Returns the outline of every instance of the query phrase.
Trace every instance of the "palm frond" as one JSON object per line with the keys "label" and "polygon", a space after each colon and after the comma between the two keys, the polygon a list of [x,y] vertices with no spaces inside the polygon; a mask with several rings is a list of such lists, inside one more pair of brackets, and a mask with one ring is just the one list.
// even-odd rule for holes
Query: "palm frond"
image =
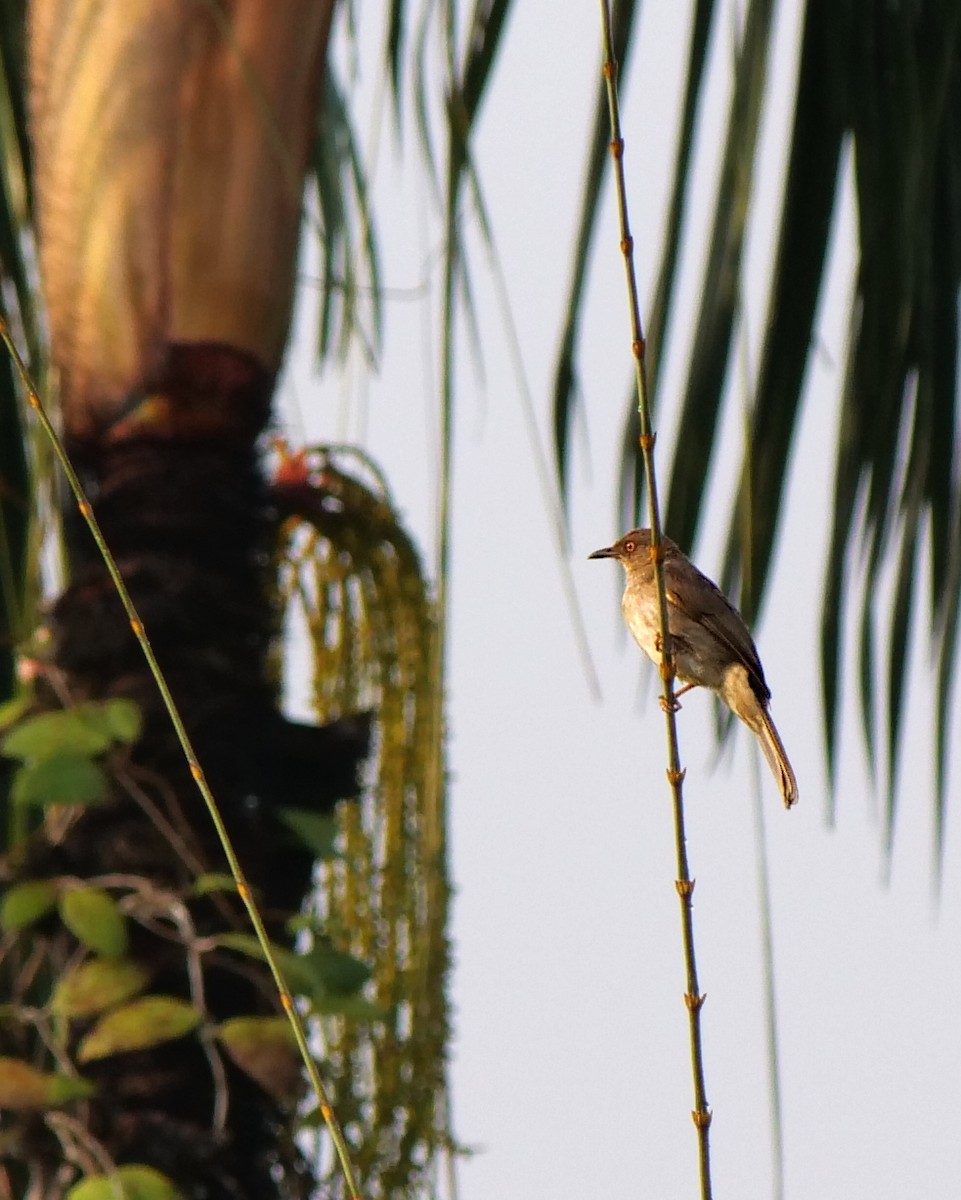
{"label": "palm frond", "polygon": [[713,225],[701,290],[701,305],[696,324],[668,493],[665,526],[682,545],[694,545],[703,495],[703,482],[708,476],[733,341],[733,333],[741,301],[742,255],[754,182],[755,154],[767,73],[774,8],[772,0],[753,0],[747,13],[741,45],[738,50],[724,154],[716,196]]}
{"label": "palm frond", "polygon": [[[862,599],[865,629],[883,566],[893,557],[898,563],[894,593],[881,641],[874,637],[874,659],[887,662],[885,697],[874,682],[861,688],[866,726],[873,729],[872,713],[884,707],[887,762],[886,840],[889,846],[894,819],[908,641],[919,593],[914,583],[922,532],[931,551],[931,630],[944,698],[937,715],[937,811],[943,808],[949,659],[943,653],[957,619],[957,595],[949,581],[959,549],[951,537],[959,504],[957,394],[957,306],[961,277],[961,118],[961,15],[951,4],[932,6],[924,12],[900,8],[857,21],[835,45],[833,78],[843,82],[847,120],[853,135],[861,249],[836,478],[836,500],[829,573],[835,584],[843,568],[845,549],[855,532],[855,497],[864,492],[865,512],[861,542],[866,554]],[[827,694],[835,698],[843,646],[827,608],[835,597],[826,595],[824,624],[831,632],[823,656]]]}
{"label": "palm frond", "polygon": [[[647,378],[652,407],[656,410],[664,347],[669,333],[691,174],[691,156],[694,144],[694,133],[702,95],[709,36],[715,7],[714,0],[698,0],[692,20],[684,96],[673,171],[672,188],[656,285],[646,328]],[[637,453],[640,425],[634,385],[632,380],[624,428],[620,469],[620,512],[624,529],[633,524],[645,494],[644,459]]]}
{"label": "palm frond", "polygon": [[[872,767],[886,792],[887,841],[893,828],[910,634],[921,592],[915,584],[918,564],[930,555],[932,606],[929,621],[937,675],[937,823],[941,829],[961,587],[957,313],[961,273],[961,10],[949,0],[929,4],[858,7],[806,0],[789,158],[763,340],[737,497],[729,519],[722,581],[749,618],[757,617],[767,589],[827,263],[829,241],[850,148],[857,199],[860,258],[850,320],[835,468],[835,490],[821,629],[825,737],[831,774],[835,769],[846,612],[860,608],[858,664],[863,727]],[[741,299],[743,238],[756,181],[755,157],[774,7],[757,0],[748,7],[735,68],[726,144],[683,399],[666,509],[666,527],[683,545],[693,543],[707,492]],[[685,95],[665,241],[650,325],[652,379],[663,361],[685,199],[694,165],[691,148],[713,5],[701,2],[694,8]],[[594,132],[574,257],[574,274],[555,377],[554,410],[557,467],[563,480],[576,378],[576,340],[606,135]],[[622,506],[636,510],[640,467],[634,422],[628,417],[619,490]],[[879,609],[879,582],[891,565],[894,591]],[[878,770],[878,730],[883,728],[885,772]]]}
{"label": "palm frond", "polygon": [[[24,92],[24,20],[23,3],[7,4],[0,15],[0,308],[19,332],[32,369],[40,369],[40,345],[37,291],[31,253],[31,223],[30,160]],[[29,597],[33,590],[26,576],[32,507],[30,480],[26,452],[26,431],[15,373],[9,358],[5,354],[0,369],[0,702],[12,695],[14,687],[14,644],[27,633]]]}
{"label": "palm frond", "polygon": [[390,0],[387,22],[387,35],[385,45],[385,56],[390,77],[395,116],[399,126],[402,112],[404,51],[406,47],[407,25],[407,9],[405,0]]}
{"label": "palm frond", "polygon": [[[342,357],[353,339],[358,337],[369,361],[375,361],[379,353],[382,333],[382,313],[378,249],[368,201],[366,172],[360,156],[348,105],[330,63],[324,81],[324,106],[313,154],[314,177],[318,195],[323,286],[318,337],[318,356],[322,362],[333,354]],[[363,281],[363,295],[370,298],[369,313],[362,315],[358,308]]]}
{"label": "palm frond", "polygon": [[[567,495],[566,480],[569,435],[578,394],[577,345],[589,260],[593,241],[602,185],[609,155],[610,121],[606,94],[599,82],[583,184],[578,230],[575,237],[571,279],[565,311],[567,315],[555,368],[552,400],[555,452],[563,496]],[[624,0],[614,6],[612,17],[612,35],[615,58],[620,65],[626,61],[639,5],[633,0]]]}

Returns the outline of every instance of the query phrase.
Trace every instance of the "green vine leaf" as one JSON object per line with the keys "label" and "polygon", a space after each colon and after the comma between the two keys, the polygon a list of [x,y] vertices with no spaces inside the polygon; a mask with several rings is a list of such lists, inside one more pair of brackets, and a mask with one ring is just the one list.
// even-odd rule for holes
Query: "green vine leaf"
{"label": "green vine leaf", "polygon": [[358,1022],[384,1021],[388,1014],[384,1007],[359,995],[339,995],[333,994],[314,998],[311,1005],[311,1010],[316,1016],[331,1017],[339,1017]]}
{"label": "green vine leaf", "polygon": [[109,791],[109,781],[103,769],[89,758],[75,752],[63,752],[22,766],[16,771],[11,788],[12,799],[16,804],[43,806],[54,805],[85,805],[98,803],[106,799]]}
{"label": "green vine leaf", "polygon": [[184,1200],[183,1193],[178,1190],[169,1178],[150,1166],[139,1164],[127,1164],[118,1168],[114,1175],[90,1175],[72,1186],[65,1195],[64,1200]]}
{"label": "green vine leaf", "polygon": [[282,822],[298,840],[311,851],[318,860],[325,861],[337,856],[335,843],[338,832],[338,825],[335,818],[318,814],[309,810],[287,807],[278,810],[277,815]]}
{"label": "green vine leaf", "polygon": [[140,708],[134,701],[123,698],[112,698],[103,704],[103,716],[106,730],[110,733],[112,740],[126,744],[133,744],[138,740],[142,731],[142,716]]}
{"label": "green vine leaf", "polygon": [[13,727],[0,743],[0,754],[23,761],[41,761],[64,753],[90,758],[100,755],[116,742],[130,744],[138,739],[142,729],[142,717],[138,704],[125,698],[115,698],[101,702],[88,702],[66,709],[40,713],[14,724],[19,714],[16,705],[22,711],[30,701],[29,696],[7,703],[0,714]]}
{"label": "green vine leaf", "polygon": [[279,1102],[295,1100],[302,1090],[302,1064],[296,1040],[287,1017],[239,1017],[224,1022],[217,1031],[217,1036],[232,1061],[250,1076],[270,1095]]}
{"label": "green vine leaf", "polygon": [[371,969],[363,962],[354,956],[338,950],[328,944],[320,943],[301,957],[317,982],[317,992],[324,997],[341,997],[356,996],[371,977]]}
{"label": "green vine leaf", "polygon": [[[301,994],[310,993],[310,981],[303,969],[302,957],[290,949],[271,943],[271,950],[289,988],[296,993]],[[257,938],[253,934],[229,933],[220,936],[217,941],[221,947],[233,950],[256,960],[265,961],[263,950]]]}
{"label": "green vine leaf", "polygon": [[73,708],[43,713],[30,717],[14,727],[0,743],[0,751],[4,756],[25,761],[37,761],[61,754],[68,753],[89,758],[103,753],[110,745],[112,737],[101,714],[91,705],[81,705]]}
{"label": "green vine leaf", "polygon": [[108,958],[118,958],[125,954],[128,944],[126,920],[120,911],[115,900],[104,890],[92,886],[68,889],[62,895],[60,901],[60,915],[65,925],[84,946]]}
{"label": "green vine leaf", "polygon": [[[316,1006],[325,1006],[324,1011],[343,1011],[337,1000],[355,996],[371,976],[371,969],[360,960],[323,942],[302,955],[283,947],[272,944],[272,951],[288,985],[295,993],[308,996]],[[252,934],[227,934],[218,938],[218,944],[263,961],[264,955],[258,941]]]}
{"label": "green vine leaf", "polygon": [[184,1036],[196,1029],[203,1019],[201,1012],[188,1002],[169,996],[156,995],[143,997],[105,1014],[81,1041],[77,1051],[77,1061],[84,1063],[131,1051],[146,1049]]}
{"label": "green vine leaf", "polygon": [[138,994],[146,987],[149,977],[148,972],[139,964],[129,959],[93,958],[81,963],[64,974],[56,983],[50,1001],[51,1011],[57,1016],[71,1018],[92,1016],[111,1008]]}
{"label": "green vine leaf", "polygon": [[8,1057],[0,1057],[0,1109],[26,1110],[51,1108],[75,1099],[88,1097],[94,1093],[95,1087],[90,1081],[58,1074],[44,1073],[24,1061]]}
{"label": "green vine leaf", "polygon": [[237,887],[234,877],[227,873],[212,872],[199,875],[194,881],[190,890],[193,895],[200,896],[215,892],[225,892],[236,893]]}
{"label": "green vine leaf", "polygon": [[56,906],[59,893],[58,884],[53,880],[30,880],[18,884],[6,891],[0,904],[0,928],[7,933],[15,932],[32,924],[44,916]]}
{"label": "green vine leaf", "polygon": [[20,720],[33,701],[31,693],[25,692],[6,701],[0,705],[0,730],[6,729]]}

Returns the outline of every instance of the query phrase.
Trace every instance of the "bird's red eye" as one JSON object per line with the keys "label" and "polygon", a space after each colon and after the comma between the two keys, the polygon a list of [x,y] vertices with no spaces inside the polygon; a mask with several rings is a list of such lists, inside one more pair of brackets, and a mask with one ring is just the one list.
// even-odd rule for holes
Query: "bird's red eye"
{"label": "bird's red eye", "polygon": [[627,553],[633,553],[636,547],[634,540],[630,540],[625,543],[624,548]]}

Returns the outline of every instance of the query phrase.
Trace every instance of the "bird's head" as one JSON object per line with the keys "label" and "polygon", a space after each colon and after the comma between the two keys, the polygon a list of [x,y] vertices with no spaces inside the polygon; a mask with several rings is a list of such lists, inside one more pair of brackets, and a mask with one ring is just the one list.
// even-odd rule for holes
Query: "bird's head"
{"label": "bird's head", "polygon": [[[648,566],[651,561],[650,556],[651,534],[649,529],[636,529],[627,533],[611,546],[599,549],[589,555],[589,559],[612,558],[617,559],[627,569],[634,564]],[[662,537],[665,548],[674,545]]]}

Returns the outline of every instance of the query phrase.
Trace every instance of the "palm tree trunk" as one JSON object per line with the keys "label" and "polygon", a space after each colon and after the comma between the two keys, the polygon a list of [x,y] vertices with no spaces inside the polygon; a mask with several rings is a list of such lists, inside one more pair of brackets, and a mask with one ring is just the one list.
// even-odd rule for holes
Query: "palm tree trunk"
{"label": "palm tree trunk", "polygon": [[[288,331],[304,183],[333,5],[312,0],[155,3],[151,0],[35,0],[29,13],[31,97],[41,269],[67,442],[223,811],[235,845],[277,941],[310,886],[311,855],[280,840],[277,805],[322,810],[357,790],[357,766],[368,739],[363,718],[316,730],[283,720],[268,670],[268,651],[277,632],[269,586],[274,513],[256,453]],[[220,849],[112,586],[82,521],[71,515],[67,523],[71,582],[52,612],[54,671],[72,700],[122,695],[136,700],[144,713],[144,734],[116,781],[111,803],[87,808],[54,832],[48,819],[19,868],[21,878],[136,879],[159,900],[149,918],[134,922],[130,954],[149,973],[151,993],[198,1000],[197,958],[182,933],[185,920],[195,939],[244,928],[234,897],[189,899],[195,875],[225,869]],[[99,1089],[83,1110],[94,1161],[150,1163],[189,1197],[306,1196],[312,1187],[286,1125],[290,1110],[198,1037],[182,1037],[143,1050],[112,1054],[83,1068]],[[232,1016],[276,1012],[276,1001],[258,963],[203,956],[202,997],[207,1029]],[[60,1197],[77,1175],[51,1125],[36,1120],[28,1159],[34,1195]],[[58,925],[48,937],[48,962],[53,973],[77,953],[72,935]],[[90,1022],[73,1021],[66,1049],[72,1055]]]}

